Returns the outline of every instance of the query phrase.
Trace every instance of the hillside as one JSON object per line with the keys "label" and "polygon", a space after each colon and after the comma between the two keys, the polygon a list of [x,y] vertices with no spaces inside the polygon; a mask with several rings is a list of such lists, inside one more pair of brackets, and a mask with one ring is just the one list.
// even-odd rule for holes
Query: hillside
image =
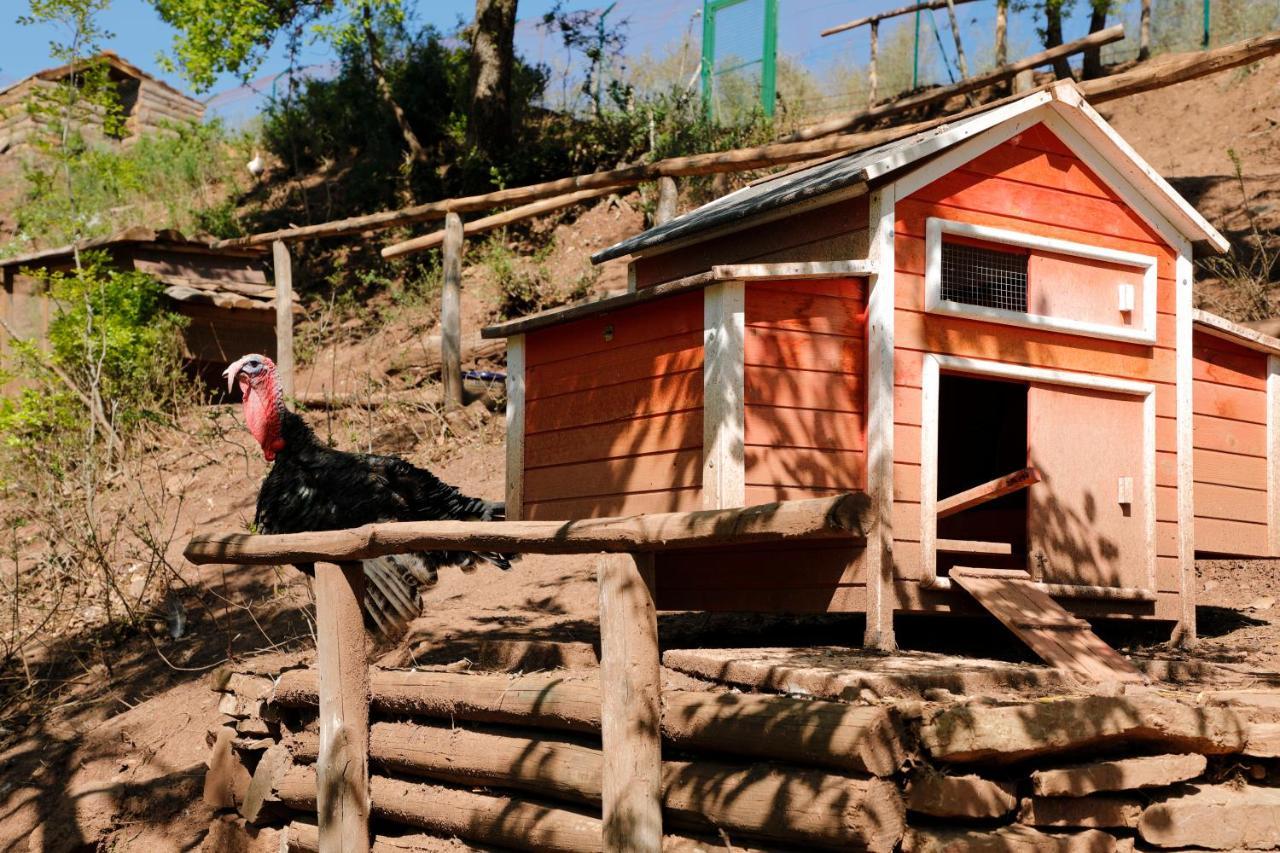
{"label": "hillside", "polygon": [[[197,529],[246,529],[266,463],[241,424],[238,406],[194,408],[176,428],[155,428],[120,477],[104,487],[103,510],[126,516],[145,504],[165,533],[151,569],[174,572],[175,597],[186,616],[185,633],[169,638],[166,601],[138,602],[148,613],[145,630],[114,631],[92,601],[82,602],[73,617],[43,628],[39,651],[23,662],[39,676],[6,688],[0,751],[0,850],[191,850],[205,841],[213,814],[201,801],[207,732],[220,719],[206,673],[228,657],[243,667],[305,658],[312,646],[309,581],[297,571],[191,566],[180,557],[183,544]],[[312,286],[300,334],[299,396],[341,396],[349,405],[306,413],[318,432],[341,448],[399,453],[473,494],[497,497],[503,489],[503,417],[480,401],[455,414],[440,411],[438,378],[422,368],[428,337],[439,333],[435,292],[392,283],[364,287],[359,298]],[[1234,149],[1243,167],[1250,204],[1267,228],[1280,228],[1280,57],[1243,72],[1231,72],[1108,104],[1101,112],[1127,140],[1235,242],[1248,228],[1228,149]],[[385,661],[445,664],[476,657],[480,641],[512,636],[594,641],[596,605],[592,559],[530,557],[505,575],[486,567],[471,576],[448,570],[425,596],[424,615],[400,641],[377,649]],[[555,299],[625,287],[625,269],[615,264],[592,272],[589,254],[643,227],[642,200],[634,193],[607,199],[573,215],[557,216],[473,248],[464,276],[463,321],[468,334],[499,315],[512,292],[534,284],[554,291]],[[1206,640],[1200,657],[1280,670],[1280,618],[1272,612],[1275,564],[1207,561],[1200,566]],[[23,568],[38,564],[44,542],[24,508],[4,506]],[[718,632],[743,642],[758,641],[765,620],[705,620]],[[852,634],[848,621],[832,620],[813,629],[832,643]],[[57,576],[40,578],[42,596],[57,596]],[[24,629],[39,626],[34,614],[21,614]],[[998,642],[982,649],[998,655]]]}

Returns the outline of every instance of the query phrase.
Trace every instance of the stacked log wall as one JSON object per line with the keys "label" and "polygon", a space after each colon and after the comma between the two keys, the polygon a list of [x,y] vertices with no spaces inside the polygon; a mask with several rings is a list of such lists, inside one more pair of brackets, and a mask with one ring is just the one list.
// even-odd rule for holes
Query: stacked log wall
{"label": "stacked log wall", "polygon": [[[664,694],[662,798],[667,850],[792,849],[1117,851],[1145,847],[1227,850],[1280,848],[1280,826],[1268,818],[1280,804],[1280,692],[1255,690],[1184,692],[1137,689],[1123,695],[1057,695],[1043,699],[898,698],[853,703],[812,698],[667,690]],[[600,850],[600,688],[594,671],[514,675],[372,670],[371,769],[377,850],[429,850],[438,836],[504,849]],[[278,675],[240,673],[218,679],[226,722],[210,734],[211,766],[205,795],[217,809],[286,834],[285,850],[315,850],[316,673],[294,669]]]}

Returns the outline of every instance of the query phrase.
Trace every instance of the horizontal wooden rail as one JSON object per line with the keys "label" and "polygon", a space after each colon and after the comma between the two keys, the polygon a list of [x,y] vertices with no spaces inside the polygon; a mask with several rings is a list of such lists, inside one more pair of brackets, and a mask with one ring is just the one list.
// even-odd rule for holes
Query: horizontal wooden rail
{"label": "horizontal wooden rail", "polygon": [[644,552],[807,539],[844,539],[865,541],[870,521],[868,496],[861,493],[849,493],[827,498],[782,502],[742,508],[567,521],[458,522],[454,521],[394,522],[367,525],[352,529],[276,535],[256,535],[241,533],[201,534],[192,538],[184,553],[192,563],[280,564],[359,560],[413,551],[462,550],[485,552],[561,554],[616,552]]}

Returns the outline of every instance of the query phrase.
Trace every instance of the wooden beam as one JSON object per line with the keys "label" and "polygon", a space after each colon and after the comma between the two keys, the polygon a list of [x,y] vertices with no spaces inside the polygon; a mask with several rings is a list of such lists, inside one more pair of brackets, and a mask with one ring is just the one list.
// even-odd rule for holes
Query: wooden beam
{"label": "wooden beam", "polygon": [[780,142],[790,143],[812,140],[852,128],[856,126],[948,100],[954,96],[975,91],[1011,78],[1020,73],[1088,49],[1124,39],[1124,25],[1117,25],[1056,47],[1042,51],[1012,63],[948,86],[934,88],[913,96],[898,99],[844,116],[814,124],[780,138]]}
{"label": "wooden beam", "polygon": [[709,510],[741,505],[745,499],[745,288],[743,281],[721,281],[704,290],[703,426],[702,505]]}
{"label": "wooden beam", "polygon": [[[517,223],[543,214],[614,193],[624,186],[631,186],[640,181],[622,185],[611,185],[598,189],[588,189],[544,199],[469,222],[465,227],[466,233],[472,235],[486,232]],[[384,247],[381,251],[382,257],[390,259],[428,250],[444,245],[447,239],[447,228]],[[449,215],[457,216],[456,212],[450,211],[446,216],[446,222]]]}
{"label": "wooden beam", "polygon": [[1026,488],[1041,481],[1039,473],[1034,467],[1028,467],[974,487],[937,502],[937,517],[941,519]]}
{"label": "wooden beam", "polygon": [[293,295],[291,257],[288,247],[283,241],[276,240],[272,244],[275,286],[276,338],[276,373],[284,397],[292,396],[294,389],[293,317]]}
{"label": "wooden beam", "polygon": [[520,521],[486,522],[446,521],[377,523],[353,529],[276,535],[256,535],[241,533],[205,534],[194,536],[183,553],[192,563],[235,563],[265,565],[313,562],[317,560],[357,560],[416,551],[455,550],[557,554],[676,550],[720,544],[741,544],[826,539],[841,540],[853,544],[865,541],[870,521],[868,497],[860,493],[848,493],[832,497],[765,504],[751,507],[567,521]]}
{"label": "wooden beam", "polygon": [[316,769],[320,853],[368,853],[370,797],[367,761],[369,748],[369,673],[361,606],[364,590],[364,572],[360,562],[346,562],[336,565],[317,563],[315,570],[317,662],[319,673],[320,748]]}
{"label": "wooden beam", "polygon": [[451,212],[446,215],[443,242],[443,279],[441,301],[441,362],[444,405],[446,409],[461,407],[463,400],[461,368],[461,318],[460,293],[462,274],[462,258],[465,246],[462,220],[457,213]]}
{"label": "wooden beam", "polygon": [[[765,694],[745,694],[676,691],[663,696],[661,731],[664,742],[682,751],[703,752],[819,766],[842,771],[886,777],[896,775],[910,754],[893,709]],[[462,721],[589,735],[600,733],[601,699],[598,674],[508,674],[370,670],[371,708],[385,715],[434,719],[451,724]],[[314,669],[283,672],[272,697],[272,704],[292,708],[314,708],[317,703],[317,677]],[[376,724],[373,754],[379,755]]]}
{"label": "wooden beam", "polygon": [[936,542],[936,550],[940,552],[972,554],[983,554],[1005,556],[1012,555],[1013,549],[1010,543],[987,541],[939,539]]}
{"label": "wooden beam", "polygon": [[[966,79],[969,77],[967,61],[964,54],[957,16],[955,10],[955,0],[945,0],[952,34],[957,53],[957,60],[962,79]],[[969,100],[972,106],[972,99]]]}
{"label": "wooden beam", "polygon": [[600,672],[602,700],[601,733],[604,759],[602,774],[602,845],[605,853],[662,853],[661,783],[662,777],[660,721],[661,715],[661,669],[653,593],[655,580],[653,554],[620,554],[601,557],[598,574],[601,657]]}
{"label": "wooden beam", "polygon": [[869,26],[870,47],[868,69],[868,107],[874,106],[878,92],[878,59],[879,21],[872,21]]}
{"label": "wooden beam", "polygon": [[1095,104],[1168,86],[1249,64],[1280,52],[1280,30],[1214,49],[1162,57],[1124,72],[1078,83],[1079,91],[1091,102]]}
{"label": "wooden beam", "polygon": [[[928,0],[928,2],[920,3],[898,8],[857,19],[821,31],[820,36],[825,37],[866,25],[874,24],[883,20],[919,11],[942,9],[946,6],[947,0]],[[972,0],[953,0],[957,3],[972,2]]]}

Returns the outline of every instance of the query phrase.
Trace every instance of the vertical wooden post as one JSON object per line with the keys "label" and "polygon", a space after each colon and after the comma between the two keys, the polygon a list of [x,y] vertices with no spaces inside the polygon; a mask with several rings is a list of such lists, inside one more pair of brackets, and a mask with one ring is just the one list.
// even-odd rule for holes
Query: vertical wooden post
{"label": "vertical wooden post", "polygon": [[963,50],[958,22],[954,4],[954,0],[946,0],[946,4],[948,11],[952,33],[957,52],[957,59],[962,79],[967,79],[969,75],[966,58]]}
{"label": "vertical wooden post", "polygon": [[1189,240],[1181,240],[1177,248],[1179,253],[1175,263],[1175,321],[1177,450],[1178,550],[1180,582],[1180,618],[1172,636],[1173,645],[1192,646],[1197,641],[1196,606],[1198,583],[1195,568],[1194,541],[1194,488],[1193,465],[1194,444],[1193,397],[1193,279],[1192,246]]}
{"label": "vertical wooden post", "polygon": [[525,335],[513,335],[507,339],[506,372],[506,519],[512,521],[522,520],[524,475],[525,413]]}
{"label": "vertical wooden post", "polygon": [[724,281],[704,288],[704,396],[703,429],[702,505],[706,510],[743,506],[745,501],[745,284],[741,281]]}
{"label": "vertical wooden post", "polygon": [[317,801],[320,853],[368,853],[370,846],[368,824],[370,806],[368,772],[369,727],[369,681],[361,603],[365,589],[362,563],[348,562],[339,565],[319,563],[315,568],[317,651],[319,678],[320,739],[317,766]]}
{"label": "vertical wooden post", "polygon": [[660,791],[661,763],[660,728],[660,663],[653,589],[655,581],[652,554],[618,554],[601,557],[598,572],[600,610],[603,773],[602,784],[603,826],[602,848],[607,853],[660,853],[662,838]]}
{"label": "vertical wooden post", "polygon": [[291,258],[287,244],[277,239],[273,244],[273,263],[276,294],[276,375],[283,394],[287,397],[292,395],[294,390],[293,327],[293,298]]}
{"label": "vertical wooden post", "polygon": [[867,483],[873,509],[874,528],[869,535],[866,552],[867,616],[864,643],[865,647],[888,651],[896,648],[893,619],[895,609],[893,515],[894,498],[895,288],[895,187],[891,183],[869,195],[870,233],[869,258],[875,262],[877,271],[869,279],[866,328],[867,362]]}
{"label": "vertical wooden post", "polygon": [[1267,450],[1267,508],[1269,550],[1272,556],[1280,555],[1280,356],[1269,355],[1267,362],[1266,407],[1267,417],[1266,428]]}
{"label": "vertical wooden post", "polygon": [[675,179],[669,176],[661,176],[658,180],[658,199],[654,219],[655,225],[662,225],[676,216],[678,200],[678,191]]}
{"label": "vertical wooden post", "polygon": [[1140,19],[1139,49],[1138,60],[1144,61],[1150,58],[1151,11],[1151,0],[1142,0],[1141,4]]}
{"label": "vertical wooden post", "polygon": [[442,375],[444,390],[444,404],[446,408],[462,406],[461,345],[460,294],[464,240],[463,224],[457,213],[450,212],[446,215],[443,248],[443,284],[441,310]]}
{"label": "vertical wooden post", "polygon": [[868,68],[868,106],[874,105],[878,92],[878,71],[877,67],[878,49],[878,31],[879,21],[873,20],[869,23],[870,31],[870,58]]}
{"label": "vertical wooden post", "polygon": [[995,65],[999,67],[1007,64],[1007,22],[1008,0],[997,0],[995,30]]}

